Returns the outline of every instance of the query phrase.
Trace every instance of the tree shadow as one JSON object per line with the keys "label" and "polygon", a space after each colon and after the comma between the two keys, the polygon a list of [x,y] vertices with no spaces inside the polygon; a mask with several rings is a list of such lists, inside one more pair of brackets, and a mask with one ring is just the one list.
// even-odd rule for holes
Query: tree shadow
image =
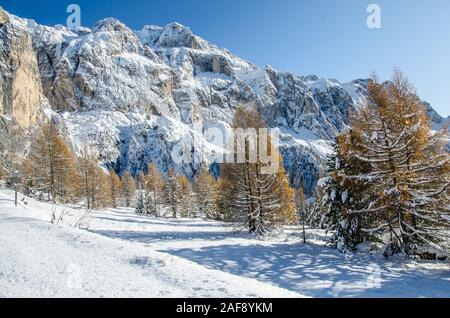
{"label": "tree shadow", "polygon": [[207,220],[201,219],[172,219],[156,218],[149,216],[138,215],[130,217],[125,214],[116,217],[115,215],[103,216],[96,215],[96,219],[122,223],[142,224],[151,225],[164,225],[168,226],[175,227],[212,228],[220,228],[224,229],[224,234],[227,228],[233,228],[228,224],[224,224],[214,221]]}
{"label": "tree shadow", "polygon": [[[159,251],[189,260],[206,267],[240,276],[253,278],[310,297],[450,297],[450,271],[422,269],[415,263],[410,264],[404,260],[385,260],[377,256],[362,254],[345,255],[323,246],[327,236],[324,232],[307,229],[308,244],[292,243],[301,241],[302,234],[294,227],[287,228],[286,241],[282,242],[266,241],[257,241],[244,232],[233,233],[219,223],[203,220],[169,219],[162,219],[128,214],[118,215],[108,215],[96,216],[111,221],[145,224],[159,231],[131,230],[122,230],[118,231],[89,229],[90,232],[116,239],[149,244],[161,242],[161,246],[168,242],[176,242],[158,249]],[[201,245],[194,243],[189,248],[176,248],[178,242],[196,241],[201,241]],[[229,239],[241,238],[241,244],[231,244]],[[162,226],[159,230],[156,226]],[[412,269],[406,266],[411,265]]]}
{"label": "tree shadow", "polygon": [[89,229],[88,231],[92,233],[115,239],[119,239],[133,242],[148,243],[167,241],[184,241],[195,240],[216,241],[223,240],[230,237],[242,237],[242,234],[232,234],[221,231],[195,231],[191,232],[181,231],[156,231],[152,232],[146,231],[122,230],[121,231],[97,230]]}
{"label": "tree shadow", "polygon": [[24,217],[4,217],[0,218],[0,223],[22,223],[24,221]]}
{"label": "tree shadow", "polygon": [[[310,297],[450,297],[450,273],[445,271],[424,271],[420,272],[409,270],[401,266],[392,268],[390,263],[381,264],[373,259],[356,255],[347,257],[334,250],[312,245],[276,244],[266,245],[255,244],[251,245],[227,245],[203,247],[199,249],[173,249],[160,251],[193,261],[208,268],[219,270],[240,276],[254,278]],[[378,269],[380,280],[376,281]]]}

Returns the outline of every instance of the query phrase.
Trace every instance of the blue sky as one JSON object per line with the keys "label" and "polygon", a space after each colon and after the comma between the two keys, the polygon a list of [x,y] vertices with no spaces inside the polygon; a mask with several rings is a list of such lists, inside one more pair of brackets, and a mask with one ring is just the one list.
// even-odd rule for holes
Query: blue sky
{"label": "blue sky", "polygon": [[[81,5],[83,26],[92,26],[97,20],[107,17],[115,17],[134,29],[139,29],[146,24],[163,25],[175,21],[190,27],[194,33],[220,46],[225,47],[240,56],[259,65],[269,64],[278,69],[303,75],[314,74],[346,81],[368,77],[374,71],[378,73],[381,79],[388,79],[394,67],[398,67],[405,71],[416,87],[420,96],[431,103],[444,116],[450,115],[450,0],[421,1],[417,0],[273,0],[130,0],[123,1],[105,0],[38,1],[0,0],[0,5],[10,12],[20,16],[34,19],[39,23],[51,25],[65,23],[67,17],[66,8],[68,4],[75,3]],[[368,14],[365,9],[371,2],[381,6],[382,28],[377,30],[367,28],[366,21]]]}

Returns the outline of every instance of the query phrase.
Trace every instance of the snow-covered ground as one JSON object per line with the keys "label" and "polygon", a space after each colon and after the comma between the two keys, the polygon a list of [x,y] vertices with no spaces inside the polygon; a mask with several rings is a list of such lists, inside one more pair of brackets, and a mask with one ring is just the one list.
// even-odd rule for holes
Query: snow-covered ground
{"label": "snow-covered ground", "polygon": [[[19,208],[14,207],[12,191],[2,189],[0,193],[0,297],[359,297],[450,297],[450,269],[447,264],[435,262],[418,263],[401,260],[386,261],[378,256],[360,255],[346,256],[324,247],[325,233],[314,230],[308,231],[308,245],[301,244],[300,230],[294,227],[287,228],[282,238],[264,241],[251,238],[243,233],[236,233],[226,224],[203,220],[180,220],[158,219],[136,215],[129,209],[98,211],[81,218],[85,211],[59,206],[52,209],[52,205],[42,203],[20,196]],[[53,209],[57,217],[64,211],[63,219],[58,225],[50,224]],[[78,228],[72,227],[77,223],[81,224]]]}

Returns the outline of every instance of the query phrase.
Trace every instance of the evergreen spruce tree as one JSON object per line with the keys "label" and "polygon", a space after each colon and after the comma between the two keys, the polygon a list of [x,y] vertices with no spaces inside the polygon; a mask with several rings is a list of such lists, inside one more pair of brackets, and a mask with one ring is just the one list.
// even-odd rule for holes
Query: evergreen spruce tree
{"label": "evergreen spruce tree", "polygon": [[122,183],[121,189],[122,197],[124,201],[125,207],[130,207],[132,203],[132,200],[136,191],[136,184],[135,180],[128,171],[126,172],[125,172],[121,179],[121,183]]}
{"label": "evergreen spruce tree", "polygon": [[157,217],[154,209],[155,207],[152,194],[145,190],[144,189],[145,193],[144,202],[144,207],[147,214],[152,216]]}
{"label": "evergreen spruce tree", "polygon": [[315,229],[325,229],[323,224],[322,223],[323,218],[322,207],[322,203],[323,195],[319,193],[320,189],[317,189],[312,200],[313,201],[308,202],[307,207],[306,205],[305,219],[306,223],[310,228]]}
{"label": "evergreen spruce tree", "polygon": [[330,156],[329,160],[327,164],[330,177],[321,180],[324,190],[324,195],[321,199],[323,213],[319,222],[320,226],[329,232],[333,232],[331,243],[333,246],[341,251],[354,251],[357,245],[363,242],[363,238],[360,231],[360,219],[358,215],[350,215],[348,211],[354,201],[354,197],[352,194],[352,186],[343,182],[342,177],[350,167],[341,157],[342,151],[337,143],[334,148],[334,155]]}
{"label": "evergreen spruce tree", "polygon": [[148,214],[147,206],[146,203],[147,199],[147,195],[145,191],[140,189],[136,191],[133,200],[133,205],[135,209],[135,213],[144,215]]}
{"label": "evergreen spruce tree", "polygon": [[177,174],[174,169],[171,169],[168,174],[168,176],[164,186],[164,202],[169,209],[172,218],[177,218],[179,210],[180,200],[180,186],[177,178]]}

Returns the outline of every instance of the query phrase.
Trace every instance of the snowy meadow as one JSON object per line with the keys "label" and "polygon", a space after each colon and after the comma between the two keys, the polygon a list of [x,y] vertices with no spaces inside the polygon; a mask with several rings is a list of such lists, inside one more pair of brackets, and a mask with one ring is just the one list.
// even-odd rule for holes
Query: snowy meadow
{"label": "snowy meadow", "polygon": [[[1,189],[0,197],[0,297],[260,297],[444,297],[450,297],[450,269],[448,264],[441,262],[415,262],[393,257],[387,261],[380,254],[360,253],[345,255],[326,246],[327,236],[322,230],[307,230],[307,244],[302,243],[301,231],[295,226],[287,226],[279,236],[264,240],[250,237],[247,233],[237,232],[229,224],[203,219],[161,219],[135,214],[133,209],[112,209],[93,211],[86,215],[84,211],[64,206],[41,203],[19,194],[19,207],[14,207],[14,191]],[[55,214],[59,224],[51,224]]]}

